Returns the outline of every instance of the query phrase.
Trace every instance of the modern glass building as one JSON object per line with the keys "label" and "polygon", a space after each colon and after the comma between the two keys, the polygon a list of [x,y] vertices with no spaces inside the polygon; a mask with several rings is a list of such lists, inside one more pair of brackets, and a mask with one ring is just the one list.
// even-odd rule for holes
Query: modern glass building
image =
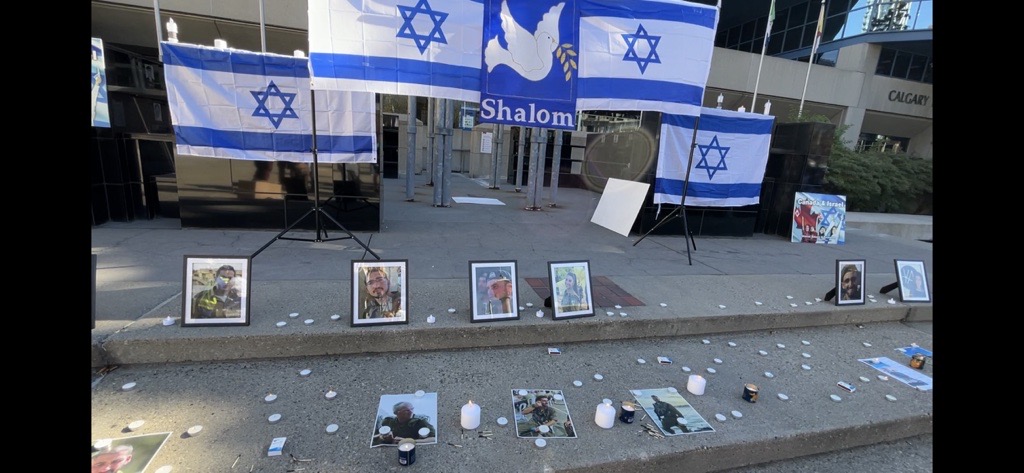
{"label": "modern glass building", "polygon": [[[308,164],[283,162],[267,163],[176,155],[157,42],[167,38],[167,20],[174,19],[180,43],[211,45],[220,38],[233,48],[290,55],[296,50],[308,51],[306,0],[92,0],[91,36],[101,40],[106,87],[104,97],[110,125],[93,128],[93,224],[164,216],[181,217],[182,226],[277,228],[309,209],[314,184],[351,230],[377,230],[380,210],[372,205],[380,195],[381,180],[405,172],[405,128],[408,124],[407,97],[379,95],[381,158],[379,164],[319,165],[320,182],[312,183]],[[912,155],[932,160],[933,67],[932,38],[933,0],[776,0],[772,28],[765,43],[771,0],[723,0],[711,68],[703,105],[762,112],[768,100],[777,123],[795,122],[798,112],[845,126],[844,138],[851,147],[876,147],[900,157]],[[581,172],[585,159],[602,154],[584,150],[590,133],[633,133],[650,142],[649,133],[657,133],[657,114],[587,112],[581,113],[578,132],[564,132],[559,185],[595,188],[603,185]],[[453,170],[477,177],[491,176],[490,157],[472,152],[485,125],[473,126],[477,103],[456,103]],[[503,167],[497,174],[504,180],[513,178],[518,157],[515,144],[530,133],[513,127],[505,134]],[[655,156],[634,154],[651,147],[631,146],[623,157],[606,152],[604,162],[650,171]],[[427,167],[418,161],[429,152],[425,118],[430,100],[417,99],[417,116],[424,132],[418,133],[417,174]],[[809,64],[822,4],[824,17],[820,44]],[[545,186],[551,171],[549,140]]]}

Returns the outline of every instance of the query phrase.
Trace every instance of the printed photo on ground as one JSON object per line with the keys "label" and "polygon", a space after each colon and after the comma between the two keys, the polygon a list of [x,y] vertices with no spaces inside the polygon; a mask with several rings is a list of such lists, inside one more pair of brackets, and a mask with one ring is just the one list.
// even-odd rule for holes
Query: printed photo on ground
{"label": "printed photo on ground", "polygon": [[140,473],[144,472],[159,450],[170,436],[171,432],[149,434],[113,439],[100,439],[93,443],[92,462],[92,472]]}
{"label": "printed photo on ground", "polygon": [[675,388],[643,389],[635,389],[631,390],[638,404],[643,407],[649,418],[665,435],[678,435],[702,432],[714,432],[713,428],[690,404]]}
{"label": "printed photo on ground", "polygon": [[418,445],[437,443],[437,392],[431,392],[418,396],[414,394],[389,394],[381,396],[376,412],[373,431],[371,435],[371,447],[388,446],[398,446],[399,442],[406,438],[414,439]]}
{"label": "printed photo on ground", "polygon": [[577,438],[567,403],[562,390],[550,389],[514,389],[511,391],[514,418],[517,436],[521,438],[543,437],[548,438]]}

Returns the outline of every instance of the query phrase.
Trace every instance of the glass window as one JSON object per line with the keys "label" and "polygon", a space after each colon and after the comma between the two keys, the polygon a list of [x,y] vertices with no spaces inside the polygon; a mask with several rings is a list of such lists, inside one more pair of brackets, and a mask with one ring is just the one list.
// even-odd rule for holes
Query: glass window
{"label": "glass window", "polygon": [[773,27],[773,31],[783,31],[787,29],[789,25],[788,20],[789,9],[787,7],[786,9],[776,10],[776,18]]}
{"label": "glass window", "polygon": [[723,29],[721,29],[716,32],[715,42],[714,43],[716,47],[727,47],[727,43],[728,31]]}
{"label": "glass window", "polygon": [[901,78],[906,78],[907,76],[911,58],[911,54],[905,52],[897,51],[896,57],[893,66],[892,77]]}
{"label": "glass window", "polygon": [[739,30],[740,30],[739,26],[735,26],[728,29],[728,36],[726,42],[727,47],[732,48],[736,47],[739,42]]}
{"label": "glass window", "polygon": [[782,50],[785,33],[784,31],[778,31],[780,32],[773,33],[770,38],[769,41],[766,54],[771,55],[778,54],[782,52]]}
{"label": "glass window", "polygon": [[816,24],[808,24],[804,27],[801,44],[801,47],[812,47],[815,34],[816,30]]}
{"label": "glass window", "polygon": [[[846,12],[850,3],[848,0],[828,0],[826,7],[826,16],[830,16]],[[814,10],[815,14],[816,15],[820,8],[820,3]]]}
{"label": "glass window", "polygon": [[765,17],[758,18],[755,25],[754,35],[754,39],[759,42],[763,41],[764,34],[766,30],[767,26],[767,16],[763,16]]}
{"label": "glass window", "polygon": [[924,72],[924,76],[921,82],[929,83],[933,83],[932,71],[933,69],[933,62],[931,58],[929,58],[926,66]]}
{"label": "glass window", "polygon": [[876,68],[876,74],[881,75],[891,75],[892,68],[896,53],[895,49],[883,48],[880,54],[877,67]]}
{"label": "glass window", "polygon": [[842,16],[831,18],[826,19],[823,29],[822,43],[828,42],[842,37],[840,31],[844,25],[844,18]]}
{"label": "glass window", "polygon": [[928,57],[921,55],[913,55],[911,58],[907,79],[915,81],[922,81],[923,74],[928,61]]}
{"label": "glass window", "polygon": [[[808,7],[808,3],[801,3],[790,8],[789,19],[789,26],[797,26],[802,25],[808,22],[807,17]],[[815,9],[814,19],[816,20],[817,16],[817,10]]]}
{"label": "glass window", "polygon": [[747,42],[751,41],[754,36],[754,28],[755,24],[752,20],[748,22],[743,24],[742,26],[740,38],[740,43]]}
{"label": "glass window", "polygon": [[787,29],[784,42],[783,51],[790,51],[800,49],[801,45],[801,39],[803,27],[800,27],[788,30]]}

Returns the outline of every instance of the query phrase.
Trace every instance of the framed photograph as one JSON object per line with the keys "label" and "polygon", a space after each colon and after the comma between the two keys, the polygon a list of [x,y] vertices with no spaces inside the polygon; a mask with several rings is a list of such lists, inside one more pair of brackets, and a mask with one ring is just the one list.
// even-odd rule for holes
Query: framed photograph
{"label": "framed photograph", "polygon": [[184,256],[182,311],[181,326],[222,326],[241,325],[246,326],[250,324],[248,299],[251,257],[199,256]]}
{"label": "framed photograph", "polygon": [[560,319],[593,316],[594,312],[589,265],[589,261],[565,261],[561,262],[548,262],[552,299],[553,319]]}
{"label": "framed photograph", "polygon": [[471,282],[472,322],[482,322],[519,319],[519,312],[517,268],[517,261],[469,261],[470,278]]}
{"label": "framed photograph", "polygon": [[835,305],[848,305],[865,304],[864,284],[865,270],[865,260],[836,260],[836,273],[835,277],[836,285],[836,292],[837,296],[835,299]]}
{"label": "framed photograph", "polygon": [[407,260],[366,260],[352,262],[352,285],[351,289],[352,299],[352,326],[364,326],[408,323],[408,290],[407,283],[408,279]]}
{"label": "framed photograph", "polygon": [[900,298],[902,302],[930,302],[931,300],[928,282],[924,262],[917,260],[898,260],[894,260],[897,276]]}

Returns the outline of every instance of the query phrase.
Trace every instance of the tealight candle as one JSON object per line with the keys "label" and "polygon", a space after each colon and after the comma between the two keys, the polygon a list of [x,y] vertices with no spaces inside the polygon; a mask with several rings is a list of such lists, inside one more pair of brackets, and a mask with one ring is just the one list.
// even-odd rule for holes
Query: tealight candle
{"label": "tealight candle", "polygon": [[329,318],[333,321],[337,321],[340,320],[341,316],[338,314],[334,314]]}
{"label": "tealight candle", "polygon": [[498,419],[497,417],[497,424],[501,426],[504,426],[508,424],[508,422],[507,418],[503,417],[499,417]]}
{"label": "tealight candle", "polygon": [[310,375],[311,374],[311,370],[309,369],[304,369],[299,372],[299,375],[305,377]]}
{"label": "tealight candle", "polygon": [[314,323],[314,319],[307,319],[303,322],[307,325],[312,325]]}
{"label": "tealight candle", "polygon": [[264,400],[266,403],[270,403],[274,402],[277,398],[278,396],[272,393],[269,393],[265,396]]}
{"label": "tealight candle", "polygon": [[132,422],[127,426],[127,427],[129,431],[134,431],[140,428],[141,428],[145,421],[141,420],[137,420]]}
{"label": "tealight candle", "polygon": [[706,379],[700,375],[694,374],[693,375],[689,375],[687,385],[687,390],[691,393],[695,395],[703,395],[705,391],[706,385]]}
{"label": "tealight candle", "polygon": [[337,395],[338,393],[332,389],[329,389],[325,394],[325,398],[329,400],[334,399]]}
{"label": "tealight candle", "polygon": [[125,384],[120,388],[124,391],[128,391],[131,390],[135,388],[137,384],[134,382],[130,382]]}
{"label": "tealight candle", "polygon": [[478,428],[480,424],[480,406],[475,404],[471,400],[461,408],[461,424],[462,428],[470,430]]}
{"label": "tealight candle", "polygon": [[295,312],[291,313],[289,315],[290,318],[297,318],[299,315],[299,313]]}
{"label": "tealight candle", "polygon": [[420,428],[417,432],[420,438],[425,438],[429,435],[430,431],[430,429],[426,427]]}
{"label": "tealight candle", "polygon": [[610,403],[602,403],[597,405],[595,415],[595,423],[600,427],[607,429],[611,428],[614,424],[615,410]]}
{"label": "tealight candle", "polygon": [[201,425],[195,425],[187,429],[187,433],[190,437],[194,437],[199,435],[201,432],[203,428]]}
{"label": "tealight candle", "polygon": [[326,433],[329,434],[333,434],[337,432],[339,428],[340,427],[336,424],[331,423],[333,424],[329,424],[326,428]]}
{"label": "tealight candle", "polygon": [[274,413],[276,414],[273,414],[268,417],[268,421],[271,423],[275,423],[279,421],[282,417],[281,414],[280,414]]}

